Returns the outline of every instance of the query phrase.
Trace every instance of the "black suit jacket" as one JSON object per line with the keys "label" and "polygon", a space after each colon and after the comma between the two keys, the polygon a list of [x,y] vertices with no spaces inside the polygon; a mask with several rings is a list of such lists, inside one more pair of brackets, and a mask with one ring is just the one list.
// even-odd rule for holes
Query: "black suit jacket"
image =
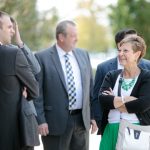
{"label": "black suit jacket", "polygon": [[18,114],[20,106],[20,99],[22,95],[22,87],[26,86],[28,95],[27,98],[29,100],[34,98],[34,99],[38,97],[38,84],[35,79],[24,55],[21,51],[20,49],[13,47],[1,45],[0,48],[0,112],[0,141],[0,145],[1,149],[17,149],[17,148],[13,146],[17,143],[18,133]]}
{"label": "black suit jacket", "polygon": [[[135,85],[132,91],[130,96],[133,96],[137,98],[137,100],[126,103],[125,104],[128,113],[136,113],[139,120],[141,124],[145,124],[145,123],[142,119],[141,114],[144,113],[150,109],[150,91],[149,93],[150,85],[150,71],[148,70],[141,69],[141,72]],[[114,101],[114,96],[110,95],[104,95],[101,93],[105,90],[109,90],[110,86],[113,89],[116,82],[118,76],[121,72],[121,70],[114,70],[116,71],[111,71],[106,75],[103,83],[100,89],[99,96],[99,100],[103,111],[101,129],[102,127],[102,134],[103,132],[105,127],[108,121],[107,122],[108,117],[108,113],[110,109],[115,109],[113,101]]]}
{"label": "black suit jacket", "polygon": [[[117,70],[117,57],[115,58],[113,58],[102,63],[98,65],[96,72],[94,85],[93,96],[92,106],[93,108],[94,117],[96,121],[99,128],[100,130],[101,126],[102,112],[101,107],[98,100],[98,94],[104,78],[106,74],[110,71],[115,70]],[[150,61],[145,59],[141,59],[139,63],[139,67],[150,70]],[[98,133],[99,135],[99,132]]]}

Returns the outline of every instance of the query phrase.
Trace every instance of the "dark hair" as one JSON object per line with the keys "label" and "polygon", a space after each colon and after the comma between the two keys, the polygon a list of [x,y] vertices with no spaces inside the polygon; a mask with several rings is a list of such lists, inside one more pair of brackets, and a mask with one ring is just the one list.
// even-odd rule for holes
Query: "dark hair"
{"label": "dark hair", "polygon": [[120,31],[116,33],[115,38],[116,45],[122,41],[125,37],[125,36],[129,34],[129,35],[132,34],[137,34],[136,30],[132,29],[122,29],[124,30],[120,30]]}
{"label": "dark hair", "polygon": [[56,30],[56,39],[58,39],[59,34],[64,34],[66,37],[67,32],[66,34],[67,25],[69,24],[73,26],[76,26],[75,22],[74,22],[70,20],[66,20],[62,21],[57,25]]}
{"label": "dark hair", "polygon": [[15,22],[14,18],[10,16],[10,19],[13,24],[15,23]]}

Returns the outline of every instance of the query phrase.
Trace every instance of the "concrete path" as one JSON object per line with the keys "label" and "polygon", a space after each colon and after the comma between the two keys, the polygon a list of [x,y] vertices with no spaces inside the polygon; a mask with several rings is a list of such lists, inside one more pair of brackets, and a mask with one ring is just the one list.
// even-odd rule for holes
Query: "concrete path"
{"label": "concrete path", "polygon": [[[101,137],[100,135],[99,135],[94,134],[90,135],[90,146],[89,150],[99,150],[99,144]],[[35,147],[35,150],[43,150],[42,143],[40,140],[41,144],[42,145]]]}

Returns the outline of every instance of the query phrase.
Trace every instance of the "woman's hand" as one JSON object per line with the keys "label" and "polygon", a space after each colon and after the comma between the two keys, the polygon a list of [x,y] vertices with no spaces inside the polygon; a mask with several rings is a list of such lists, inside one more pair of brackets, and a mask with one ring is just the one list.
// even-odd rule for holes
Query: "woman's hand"
{"label": "woman's hand", "polygon": [[121,112],[127,112],[127,110],[125,106],[126,105],[123,105],[118,108],[117,109]]}
{"label": "woman's hand", "polygon": [[110,87],[109,90],[106,90],[101,93],[104,95],[114,95],[113,91]]}
{"label": "woman's hand", "polygon": [[133,96],[125,96],[124,99],[125,103],[132,101],[137,100],[137,98]]}

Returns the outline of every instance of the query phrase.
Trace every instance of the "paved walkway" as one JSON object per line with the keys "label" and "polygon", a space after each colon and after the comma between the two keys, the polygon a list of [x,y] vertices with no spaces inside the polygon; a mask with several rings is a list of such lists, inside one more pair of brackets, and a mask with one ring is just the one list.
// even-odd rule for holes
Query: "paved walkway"
{"label": "paved walkway", "polygon": [[[93,135],[90,135],[90,145],[89,150],[99,150],[99,144],[101,137],[101,136],[95,134],[91,134]],[[35,146],[35,150],[43,150],[42,143],[41,141],[41,145],[36,147]]]}

